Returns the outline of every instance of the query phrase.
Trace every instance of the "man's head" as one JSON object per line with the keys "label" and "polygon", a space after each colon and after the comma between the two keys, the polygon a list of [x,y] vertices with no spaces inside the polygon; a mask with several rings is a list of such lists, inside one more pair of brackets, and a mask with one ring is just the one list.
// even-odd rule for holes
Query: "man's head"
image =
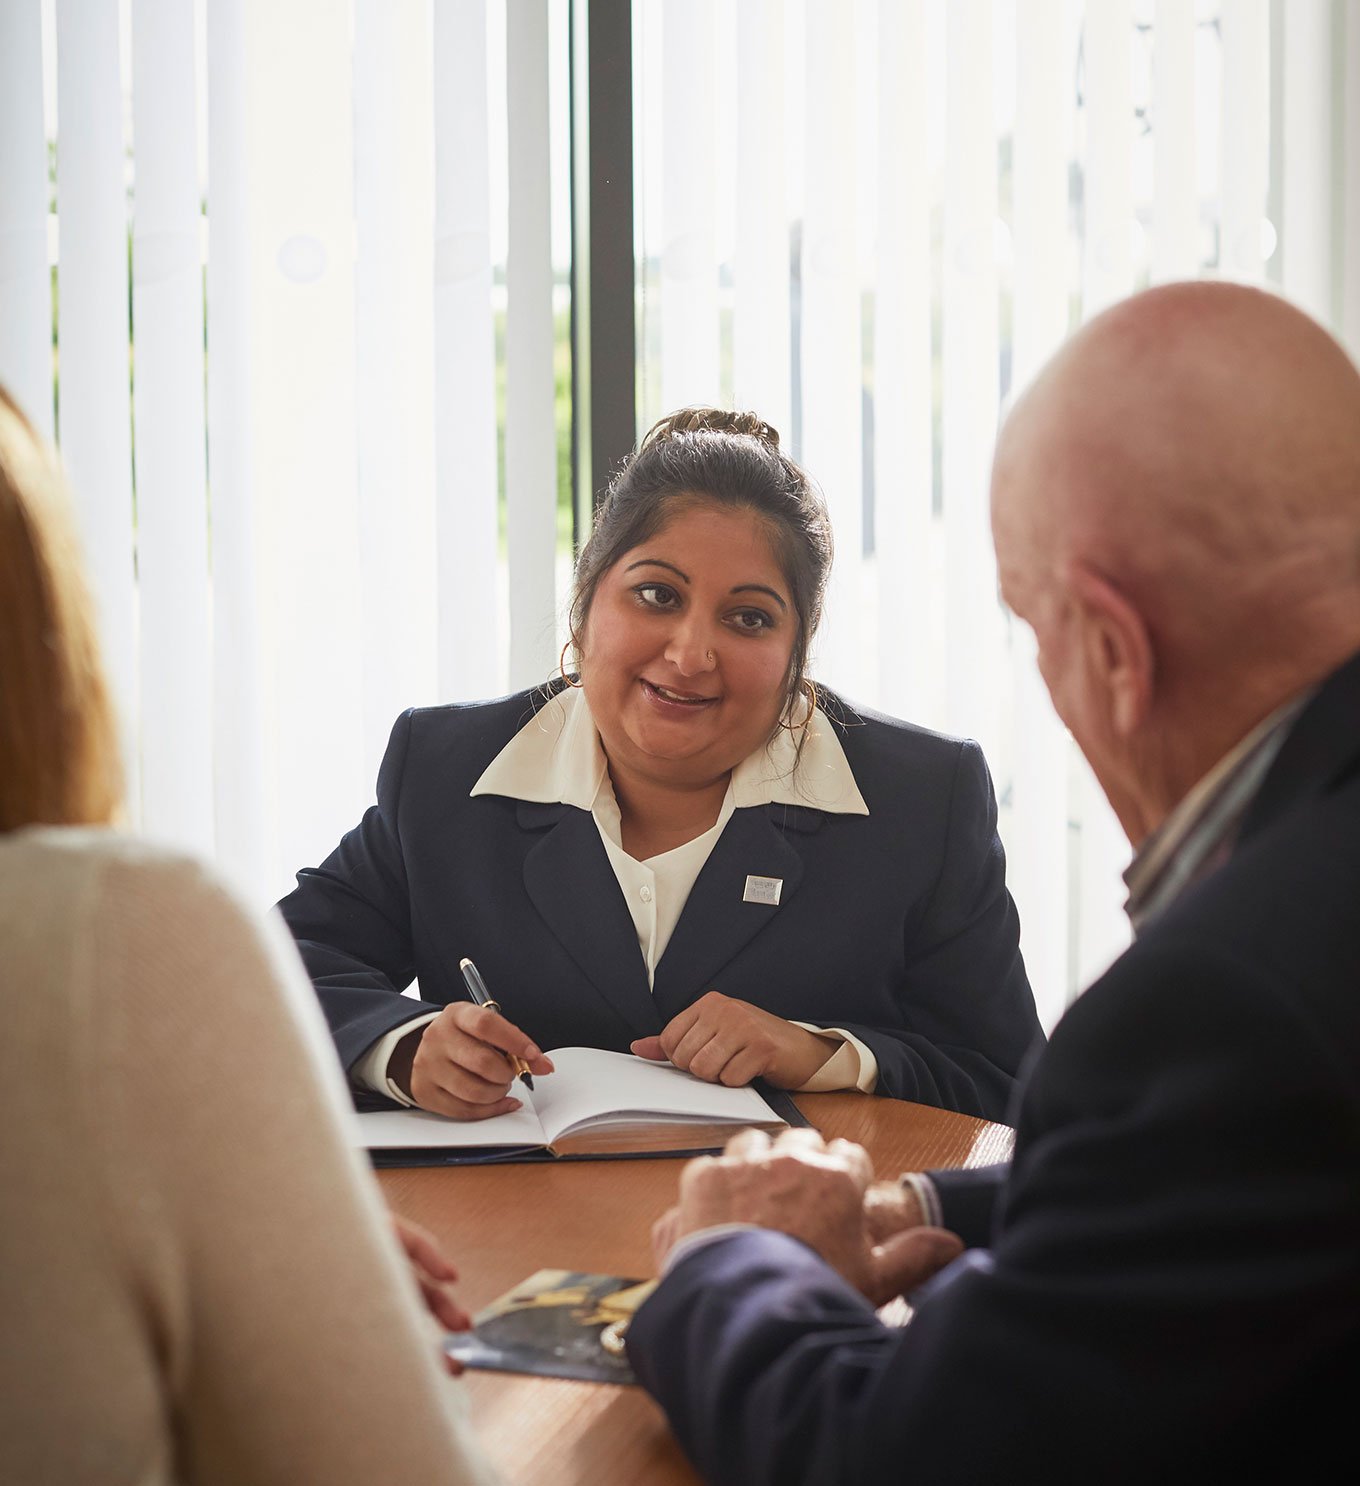
{"label": "man's head", "polygon": [[1227,283],[1170,285],[1138,295],[1095,318],[1067,343],[1015,406],[1000,435],[993,472],[992,517],[1003,596],[1036,633],[1040,665],[1056,708],[1090,762],[1131,840],[1138,843],[1211,766],[1273,709],[1360,649],[1360,374],[1323,329],[1275,296]]}

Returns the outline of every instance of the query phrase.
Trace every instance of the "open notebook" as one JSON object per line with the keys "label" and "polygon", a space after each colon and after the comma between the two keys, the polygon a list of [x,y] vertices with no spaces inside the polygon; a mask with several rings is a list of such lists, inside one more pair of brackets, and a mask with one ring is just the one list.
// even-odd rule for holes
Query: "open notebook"
{"label": "open notebook", "polygon": [[739,1129],[752,1126],[774,1133],[792,1124],[807,1124],[787,1095],[751,1086],[732,1088],[704,1082],[670,1065],[589,1047],[550,1050],[556,1072],[536,1078],[532,1093],[517,1081],[513,1093],[525,1101],[521,1109],[480,1122],[461,1122],[421,1110],[384,1110],[354,1115],[353,1136],[378,1165],[414,1165],[503,1160],[636,1155],[682,1155],[718,1149]]}

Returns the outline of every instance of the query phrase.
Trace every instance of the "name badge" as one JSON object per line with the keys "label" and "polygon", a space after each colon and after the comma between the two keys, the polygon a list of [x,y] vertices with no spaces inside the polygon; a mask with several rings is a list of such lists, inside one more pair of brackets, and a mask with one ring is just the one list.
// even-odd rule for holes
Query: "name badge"
{"label": "name badge", "polygon": [[783,882],[782,878],[776,878],[747,875],[743,897],[744,902],[760,903],[775,906],[779,905]]}

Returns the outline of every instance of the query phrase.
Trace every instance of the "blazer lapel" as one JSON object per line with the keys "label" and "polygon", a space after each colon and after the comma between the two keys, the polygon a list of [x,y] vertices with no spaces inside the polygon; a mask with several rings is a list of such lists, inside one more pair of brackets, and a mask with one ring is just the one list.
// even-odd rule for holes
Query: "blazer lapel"
{"label": "blazer lapel", "polygon": [[[789,841],[787,833],[805,834],[819,829],[824,817],[819,810],[773,805],[735,810],[697,879],[654,976],[654,996],[665,1020],[708,988],[711,981],[774,916],[788,912],[801,882],[804,866],[801,854]],[[744,900],[748,876],[781,879],[779,905]]]}
{"label": "blazer lapel", "polygon": [[633,924],[591,815],[572,806],[521,802],[518,809],[520,826],[545,833],[524,858],[524,882],[531,902],[590,983],[640,1037],[655,1034],[663,1025],[648,987],[646,969]]}

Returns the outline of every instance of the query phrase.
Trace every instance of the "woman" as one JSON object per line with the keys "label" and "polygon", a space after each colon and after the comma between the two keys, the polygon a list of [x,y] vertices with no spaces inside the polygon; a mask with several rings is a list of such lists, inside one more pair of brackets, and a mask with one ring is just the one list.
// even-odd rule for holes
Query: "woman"
{"label": "woman", "polygon": [[[372,1182],[348,1148],[326,1034],[284,934],[257,926],[218,884],[188,862],[103,830],[120,812],[116,737],[55,468],[15,406],[0,391],[0,948],[6,1031],[0,1041],[0,1184],[6,1211],[0,1230],[0,1481],[270,1483],[487,1480],[469,1441]],[[445,1325],[459,1318],[432,1282],[449,1274],[436,1252],[406,1233]]]}
{"label": "woman", "polygon": [[[535,1076],[552,1069],[543,1049],[582,1043],[667,1059],[703,1078],[736,1085],[758,1077],[791,1090],[857,1088],[1000,1119],[1024,1054],[1039,1033],[1005,876],[990,782],[978,747],[819,698],[804,674],[831,563],[831,536],[822,498],[755,415],[689,408],[657,424],[614,481],[579,560],[570,619],[576,666],[558,687],[481,704],[413,710],[398,720],[379,775],[376,805],[319,868],[303,871],[281,907],[316,985],[352,1083],[457,1118],[483,1118],[516,1107],[507,1057],[523,1058]],[[504,1015],[468,1003],[458,969],[463,956],[475,961]],[[421,1001],[395,995],[416,976]]]}

